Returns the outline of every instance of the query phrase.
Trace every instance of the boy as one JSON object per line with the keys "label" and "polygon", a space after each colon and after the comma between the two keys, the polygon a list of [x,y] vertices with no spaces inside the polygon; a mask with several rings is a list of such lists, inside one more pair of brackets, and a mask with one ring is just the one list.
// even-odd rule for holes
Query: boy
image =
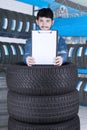
{"label": "boy", "polygon": [[[36,22],[40,29],[41,30],[50,30],[53,24],[53,13],[51,9],[49,8],[43,8],[42,10],[41,8],[37,14]],[[56,65],[60,66],[67,61],[68,51],[66,45],[66,44],[63,38],[59,38],[58,45],[57,51],[58,49],[57,55],[54,60],[54,65]],[[25,46],[25,54],[23,58],[23,61],[29,66],[31,66],[35,64],[35,59],[31,56],[31,52],[32,48],[30,47],[32,47],[31,42],[32,44],[31,39],[28,39]]]}

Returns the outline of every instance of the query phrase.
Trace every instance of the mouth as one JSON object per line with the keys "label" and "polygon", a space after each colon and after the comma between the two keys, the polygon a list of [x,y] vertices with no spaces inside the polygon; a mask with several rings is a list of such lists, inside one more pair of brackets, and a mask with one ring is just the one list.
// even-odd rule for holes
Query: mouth
{"label": "mouth", "polygon": [[43,26],[40,28],[44,29],[48,29],[48,27],[47,26]]}

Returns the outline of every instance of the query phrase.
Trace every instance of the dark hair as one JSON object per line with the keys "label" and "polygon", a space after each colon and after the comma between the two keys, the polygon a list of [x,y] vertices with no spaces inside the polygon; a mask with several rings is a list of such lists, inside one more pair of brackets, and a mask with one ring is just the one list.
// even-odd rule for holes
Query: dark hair
{"label": "dark hair", "polygon": [[53,13],[51,9],[49,8],[43,8],[39,10],[37,14],[37,20],[40,16],[41,17],[51,18],[53,21]]}

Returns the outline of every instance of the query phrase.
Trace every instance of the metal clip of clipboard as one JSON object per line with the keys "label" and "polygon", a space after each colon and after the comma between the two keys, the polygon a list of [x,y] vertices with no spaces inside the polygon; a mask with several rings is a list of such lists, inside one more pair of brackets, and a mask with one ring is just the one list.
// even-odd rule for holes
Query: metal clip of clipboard
{"label": "metal clip of clipboard", "polygon": [[38,33],[52,33],[52,30],[48,30],[46,31],[42,30],[38,30]]}

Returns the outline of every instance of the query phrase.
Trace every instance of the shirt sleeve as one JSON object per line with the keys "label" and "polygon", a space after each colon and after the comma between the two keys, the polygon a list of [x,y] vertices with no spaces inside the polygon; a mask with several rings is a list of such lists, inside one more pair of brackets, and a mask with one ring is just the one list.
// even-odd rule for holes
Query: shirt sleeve
{"label": "shirt sleeve", "polygon": [[27,57],[32,55],[32,47],[31,43],[32,43],[31,39],[28,39],[26,42],[24,50],[25,50],[25,52],[23,58],[23,62],[26,63],[26,59]]}
{"label": "shirt sleeve", "polygon": [[63,63],[67,62],[68,56],[68,51],[67,46],[65,41],[61,36],[58,41],[57,52],[57,56],[61,56],[63,59]]}

